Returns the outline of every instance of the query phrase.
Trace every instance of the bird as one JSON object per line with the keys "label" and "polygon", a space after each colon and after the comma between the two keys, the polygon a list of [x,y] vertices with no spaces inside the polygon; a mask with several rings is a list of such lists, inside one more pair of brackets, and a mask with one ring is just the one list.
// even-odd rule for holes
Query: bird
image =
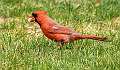
{"label": "bird", "polygon": [[105,41],[107,38],[108,37],[99,36],[92,34],[79,34],[81,33],[74,31],[76,30],[72,30],[72,29],[59,24],[60,23],[58,23],[50,17],[48,16],[48,12],[44,10],[36,10],[38,11],[33,11],[31,16],[28,17],[28,21],[30,22],[34,22],[38,23],[38,24],[40,27],[43,33],[47,38],[52,40],[56,42],[62,44],[60,45],[64,45],[64,44],[72,42],[77,40],[84,39],[89,39],[101,41]]}

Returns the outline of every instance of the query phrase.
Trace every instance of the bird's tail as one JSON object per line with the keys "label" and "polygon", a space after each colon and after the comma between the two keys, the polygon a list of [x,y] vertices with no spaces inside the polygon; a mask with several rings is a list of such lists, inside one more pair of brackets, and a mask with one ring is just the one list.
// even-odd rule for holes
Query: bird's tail
{"label": "bird's tail", "polygon": [[85,35],[77,34],[73,34],[71,38],[73,40],[85,39],[89,39],[101,41],[104,41],[108,38],[106,37],[101,37],[103,36],[99,37],[101,36],[91,35]]}

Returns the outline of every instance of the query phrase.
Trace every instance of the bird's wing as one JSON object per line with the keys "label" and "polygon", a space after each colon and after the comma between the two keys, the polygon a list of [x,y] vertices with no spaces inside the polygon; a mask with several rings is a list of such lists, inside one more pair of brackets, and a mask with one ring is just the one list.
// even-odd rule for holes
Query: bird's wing
{"label": "bird's wing", "polygon": [[56,26],[51,26],[53,27],[49,29],[48,32],[54,34],[64,34],[69,35],[73,33],[74,31],[70,29],[63,26],[54,25]]}

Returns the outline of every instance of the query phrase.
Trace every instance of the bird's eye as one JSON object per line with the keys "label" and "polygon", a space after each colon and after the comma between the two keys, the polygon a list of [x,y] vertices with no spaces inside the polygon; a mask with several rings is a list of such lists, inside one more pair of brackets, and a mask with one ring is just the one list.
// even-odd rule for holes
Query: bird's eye
{"label": "bird's eye", "polygon": [[37,17],[37,14],[33,13],[32,14],[33,17]]}

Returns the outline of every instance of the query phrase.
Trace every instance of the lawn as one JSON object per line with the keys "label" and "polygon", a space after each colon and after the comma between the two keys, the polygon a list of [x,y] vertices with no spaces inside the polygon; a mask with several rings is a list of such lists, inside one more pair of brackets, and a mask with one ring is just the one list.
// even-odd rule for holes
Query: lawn
{"label": "lawn", "polygon": [[[0,70],[120,70],[120,0],[102,0],[98,3],[97,4],[95,0],[0,0]],[[58,49],[57,47],[57,43],[50,40],[45,37],[39,27],[36,23],[31,23],[27,21],[27,17],[35,10],[44,10],[48,11],[48,15],[59,23],[60,24],[69,27],[82,34],[91,34],[100,35],[108,37],[108,41],[103,42],[91,40],[82,40],[76,41],[72,43],[66,44],[62,49]]]}

